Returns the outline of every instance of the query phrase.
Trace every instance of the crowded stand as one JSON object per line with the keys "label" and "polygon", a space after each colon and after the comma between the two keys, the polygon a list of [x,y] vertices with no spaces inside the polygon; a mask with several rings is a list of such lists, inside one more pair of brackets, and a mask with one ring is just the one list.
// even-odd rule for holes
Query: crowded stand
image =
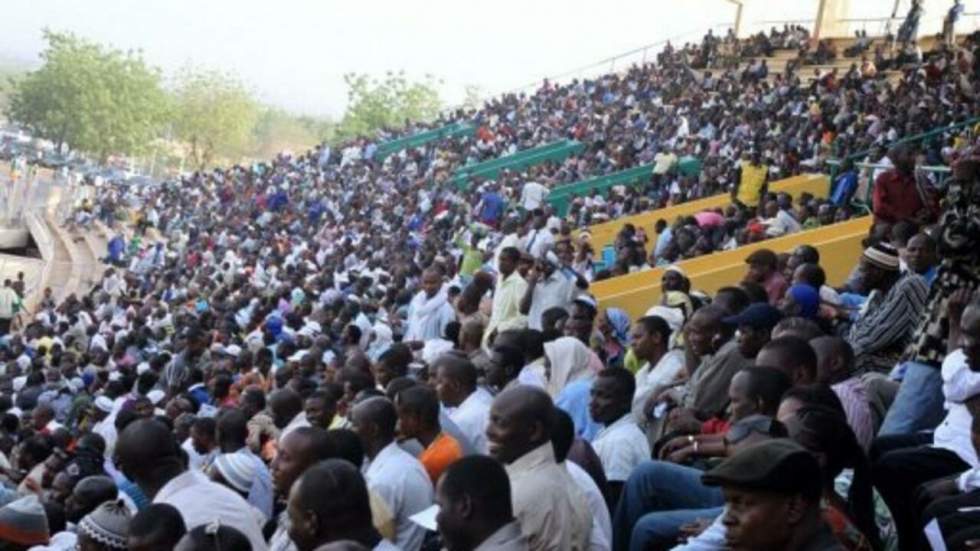
{"label": "crowded stand", "polygon": [[[980,537],[980,295],[980,141],[969,121],[977,112],[978,36],[891,58],[866,34],[839,53],[832,41],[813,42],[805,28],[788,26],[741,40],[709,33],[698,43],[665,48],[654,63],[562,85],[547,81],[533,94],[506,94],[474,110],[339,145],[143,186],[107,181],[75,209],[67,223],[83,232],[102,226],[112,231],[99,283],[57,301],[49,292],[28,312],[24,281],[3,283],[0,305],[0,549],[311,551],[317,549],[433,550],[865,550],[970,549]],[[684,260],[863,217],[874,221],[847,281],[829,280],[826,253],[807,243],[785,253],[761,247],[745,257],[744,276],[710,293],[698,287]],[[609,264],[590,245],[589,225],[721,194],[727,204],[647,227],[623,224]],[[565,139],[585,145],[567,158],[457,184],[452,177],[462,167]],[[664,276],[637,319],[590,292],[597,281],[657,268]],[[641,183],[576,196],[562,216],[547,199],[560,186],[645,165],[651,168]],[[383,156],[375,154],[388,141],[455,123],[473,123],[473,134],[438,139]],[[820,170],[834,173],[823,196],[769,191],[769,182]],[[806,79],[801,67],[863,55],[844,74],[819,68]],[[781,49],[799,54],[773,75],[766,60]],[[928,140],[900,140],[954,125]]]}

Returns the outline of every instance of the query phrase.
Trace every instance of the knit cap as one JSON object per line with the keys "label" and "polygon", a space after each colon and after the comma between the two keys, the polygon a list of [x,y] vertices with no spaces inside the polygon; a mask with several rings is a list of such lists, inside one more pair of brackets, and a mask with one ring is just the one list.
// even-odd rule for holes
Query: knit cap
{"label": "knit cap", "polygon": [[239,451],[240,452],[227,453],[217,456],[214,462],[214,467],[228,484],[241,493],[247,494],[250,490],[257,471],[257,465],[254,457],[249,454]]}
{"label": "knit cap", "polygon": [[45,511],[37,496],[32,494],[16,500],[0,508],[0,541],[27,546],[48,544],[49,539],[49,530]]}
{"label": "knit cap", "polygon": [[127,540],[131,515],[123,500],[105,501],[81,520],[78,526],[79,534],[83,533],[94,540],[113,549],[127,550]]}

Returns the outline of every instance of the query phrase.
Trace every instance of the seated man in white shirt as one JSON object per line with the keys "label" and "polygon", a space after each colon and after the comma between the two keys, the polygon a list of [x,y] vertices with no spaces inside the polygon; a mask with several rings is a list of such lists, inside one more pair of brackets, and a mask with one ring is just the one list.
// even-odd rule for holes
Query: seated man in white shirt
{"label": "seated man in white shirt", "polygon": [[398,414],[393,404],[385,398],[376,397],[365,400],[354,407],[351,416],[352,428],[360,439],[369,462],[365,472],[368,487],[385,501],[395,520],[396,530],[396,546],[405,551],[419,551],[425,534],[425,529],[410,520],[411,516],[429,507],[433,501],[433,487],[428,475],[421,463],[399,447],[394,437]]}
{"label": "seated man in white shirt", "polygon": [[217,521],[240,531],[248,538],[253,550],[266,551],[267,545],[261,530],[260,515],[239,495],[231,489],[211,481],[202,472],[186,470],[174,436],[163,423],[152,419],[133,421],[120,435],[116,448],[117,465],[127,478],[137,484],[146,497],[156,503],[168,503],[179,510],[188,530]]}
{"label": "seated man in white shirt", "polygon": [[607,491],[610,503],[617,503],[623,486],[635,467],[644,461],[649,459],[651,454],[647,438],[637,425],[631,413],[635,384],[634,376],[629,370],[619,367],[610,367],[598,373],[591,390],[590,415],[595,422],[605,425],[591,442],[602,463],[608,482]]}
{"label": "seated man in white shirt", "polygon": [[432,367],[435,373],[435,386],[441,402],[448,412],[450,418],[463,432],[476,449],[477,453],[487,454],[486,429],[490,408],[493,398],[485,389],[477,386],[478,375],[475,367],[467,358],[451,353],[447,353],[438,358]]}
{"label": "seated man in white shirt", "polygon": [[544,390],[527,386],[518,386],[504,391],[496,397],[491,408],[487,434],[490,455],[505,464],[512,490],[513,513],[520,523],[522,532],[528,539],[529,547],[532,551],[557,550],[581,551],[589,547],[592,523],[587,501],[566,470],[557,464],[550,438],[554,421],[554,404]]}
{"label": "seated man in white shirt", "polygon": [[873,483],[892,512],[902,548],[924,548],[926,543],[914,507],[914,496],[919,486],[933,480],[958,474],[980,465],[971,438],[972,411],[980,407],[980,302],[973,302],[963,311],[958,327],[953,327],[956,318],[951,307],[949,343],[961,342],[962,347],[948,354],[942,365],[941,372],[947,415],[931,437],[928,433],[878,438],[872,449]]}

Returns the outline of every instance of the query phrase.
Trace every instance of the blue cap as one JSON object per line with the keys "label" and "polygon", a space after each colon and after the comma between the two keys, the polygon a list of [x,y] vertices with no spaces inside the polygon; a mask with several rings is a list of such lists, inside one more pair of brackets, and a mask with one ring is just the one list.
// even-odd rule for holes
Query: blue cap
{"label": "blue cap", "polygon": [[766,303],[754,303],[750,305],[738,315],[726,317],[721,320],[727,325],[736,326],[741,326],[746,325],[758,329],[767,329],[771,330],[783,317],[781,312],[776,308]]}

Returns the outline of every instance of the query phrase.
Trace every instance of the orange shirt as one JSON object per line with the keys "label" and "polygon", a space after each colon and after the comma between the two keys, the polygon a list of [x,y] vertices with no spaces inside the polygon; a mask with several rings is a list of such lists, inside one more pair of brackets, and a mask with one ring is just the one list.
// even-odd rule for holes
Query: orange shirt
{"label": "orange shirt", "polygon": [[457,440],[451,436],[445,433],[440,433],[433,441],[420,455],[418,459],[423,465],[429,475],[434,484],[446,468],[459,459],[463,457],[462,448]]}

